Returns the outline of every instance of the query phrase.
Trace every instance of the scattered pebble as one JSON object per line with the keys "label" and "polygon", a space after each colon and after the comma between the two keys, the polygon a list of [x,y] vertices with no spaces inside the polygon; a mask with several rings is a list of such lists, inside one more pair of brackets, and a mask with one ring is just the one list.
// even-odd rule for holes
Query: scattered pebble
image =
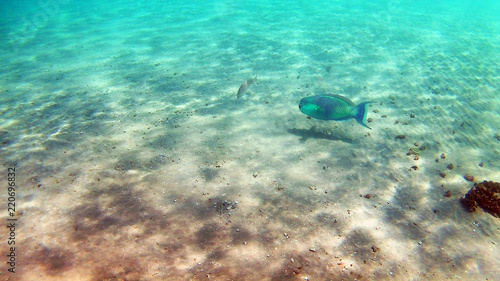
{"label": "scattered pebble", "polygon": [[468,181],[474,181],[474,176],[472,176],[468,174],[467,174],[463,177]]}
{"label": "scattered pebble", "polygon": [[417,155],[421,153],[420,149],[417,147],[411,147],[410,150],[411,153],[409,154],[413,154]]}
{"label": "scattered pebble", "polygon": [[309,251],[314,252],[316,252],[315,248],[310,248]]}
{"label": "scattered pebble", "polygon": [[405,139],[406,137],[406,135],[398,135],[394,138],[399,139]]}
{"label": "scattered pebble", "polygon": [[449,197],[448,198],[452,196],[452,194],[450,190],[449,190],[445,192],[443,196],[445,197]]}
{"label": "scattered pebble", "polygon": [[387,115],[382,115],[381,118],[387,118]]}
{"label": "scattered pebble", "polygon": [[413,166],[409,169],[412,170],[410,169],[416,170],[419,168],[415,165],[416,166]]}
{"label": "scattered pebble", "polygon": [[478,165],[480,166],[478,167],[483,167],[484,165],[483,161],[482,163],[481,161]]}
{"label": "scattered pebble", "polygon": [[440,158],[442,159],[446,159],[446,155],[444,154],[445,153],[441,154]]}
{"label": "scattered pebble", "polygon": [[370,123],[374,120],[372,118],[368,118],[367,121],[368,122]]}
{"label": "scattered pebble", "polygon": [[495,136],[495,137],[499,142],[500,140],[500,133],[497,133]]}
{"label": "scattered pebble", "polygon": [[371,247],[373,253],[378,252],[380,249],[376,246],[375,245]]}
{"label": "scattered pebble", "polygon": [[451,162],[448,166],[447,164],[447,168],[450,170],[453,170],[454,168],[454,166]]}
{"label": "scattered pebble", "polygon": [[443,178],[447,177],[446,176],[446,174],[441,172],[438,174]]}
{"label": "scattered pebble", "polygon": [[376,109],[372,111],[374,112],[372,113],[378,113],[380,111]]}
{"label": "scattered pebble", "polygon": [[419,160],[419,155],[416,155],[414,158],[415,161]]}
{"label": "scattered pebble", "polygon": [[411,113],[410,116],[410,118],[414,118],[417,116],[413,113]]}
{"label": "scattered pebble", "polygon": [[[216,202],[214,203],[214,207],[220,214],[224,213],[228,213],[229,211],[237,208],[238,201],[225,201],[227,200],[220,202]],[[211,199],[208,200],[211,201]]]}

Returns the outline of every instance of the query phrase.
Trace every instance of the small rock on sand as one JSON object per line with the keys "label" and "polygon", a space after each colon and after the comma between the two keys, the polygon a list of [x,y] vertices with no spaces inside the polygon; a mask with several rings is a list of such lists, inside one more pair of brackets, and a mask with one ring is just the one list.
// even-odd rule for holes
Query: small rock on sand
{"label": "small rock on sand", "polygon": [[474,181],[474,176],[472,176],[468,174],[467,174],[463,177],[468,181]]}

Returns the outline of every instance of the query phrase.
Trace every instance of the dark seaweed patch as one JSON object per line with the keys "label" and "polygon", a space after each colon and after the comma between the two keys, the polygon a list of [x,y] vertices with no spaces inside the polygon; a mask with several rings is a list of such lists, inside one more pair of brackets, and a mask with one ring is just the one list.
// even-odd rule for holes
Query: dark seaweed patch
{"label": "dark seaweed patch", "polygon": [[210,181],[217,177],[217,176],[219,172],[218,170],[206,167],[205,168],[201,168],[200,172],[205,181]]}
{"label": "dark seaweed patch", "polygon": [[207,223],[196,232],[195,235],[197,240],[197,244],[201,249],[205,249],[208,247],[213,246],[218,235],[219,229],[218,225],[214,223]]}

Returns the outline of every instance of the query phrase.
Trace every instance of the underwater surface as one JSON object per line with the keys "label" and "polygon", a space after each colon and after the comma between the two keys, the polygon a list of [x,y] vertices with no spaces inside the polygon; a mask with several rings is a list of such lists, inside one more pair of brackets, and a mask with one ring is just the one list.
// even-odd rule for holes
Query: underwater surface
{"label": "underwater surface", "polygon": [[[500,272],[500,219],[480,209],[469,213],[459,202],[475,183],[500,180],[500,1],[259,1],[97,1],[40,0],[0,2],[0,138],[2,226],[8,224],[8,170],[15,167],[15,273],[9,272],[9,228],[0,230],[0,274],[4,280],[496,280]],[[355,106],[367,100],[366,128],[352,119],[339,121],[310,118],[299,110],[300,99],[316,95],[341,95]],[[336,119],[350,115],[348,108]]]}

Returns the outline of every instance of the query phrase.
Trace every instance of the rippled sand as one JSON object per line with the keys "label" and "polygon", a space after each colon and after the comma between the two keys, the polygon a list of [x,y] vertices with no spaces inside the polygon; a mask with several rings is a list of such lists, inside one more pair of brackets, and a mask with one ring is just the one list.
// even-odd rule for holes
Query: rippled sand
{"label": "rippled sand", "polygon": [[[425,19],[416,12],[398,10],[369,15],[367,20],[350,9],[339,10],[333,18],[328,11],[313,10],[304,20],[306,24],[284,18],[284,9],[265,15],[228,5],[210,7],[223,14],[200,17],[187,6],[179,6],[179,14],[160,17],[162,10],[150,9],[135,14],[126,8],[106,17],[82,12],[62,10],[19,49],[10,51],[1,59],[0,88],[0,151],[3,167],[16,166],[18,191],[18,271],[15,275],[3,274],[5,280],[445,280],[494,280],[500,272],[500,220],[481,211],[469,214],[457,202],[474,184],[463,179],[465,174],[473,175],[476,183],[485,180],[500,181],[500,142],[494,137],[500,127],[498,89],[499,57],[493,46],[498,44],[497,27],[468,26],[466,22],[453,27],[436,26],[439,15]],[[317,93],[342,94],[357,103],[373,99],[368,115],[372,131],[352,121],[332,122],[309,119],[297,109],[300,98]],[[258,79],[238,101],[235,94],[243,81],[258,74]],[[103,24],[120,13],[132,13],[127,22]],[[390,24],[405,17],[421,29]],[[413,146],[420,149],[419,158],[407,154]],[[226,16],[237,19],[235,25],[226,26]],[[265,25],[266,18],[283,20]],[[85,26],[102,26],[95,33]],[[145,17],[156,24],[141,25]],[[0,240],[5,242],[8,234],[1,231]],[[0,249],[1,257],[7,252],[4,244]],[[2,202],[7,201],[5,192],[0,194]],[[185,23],[176,17],[186,16]],[[76,20],[63,24],[69,18]]]}

